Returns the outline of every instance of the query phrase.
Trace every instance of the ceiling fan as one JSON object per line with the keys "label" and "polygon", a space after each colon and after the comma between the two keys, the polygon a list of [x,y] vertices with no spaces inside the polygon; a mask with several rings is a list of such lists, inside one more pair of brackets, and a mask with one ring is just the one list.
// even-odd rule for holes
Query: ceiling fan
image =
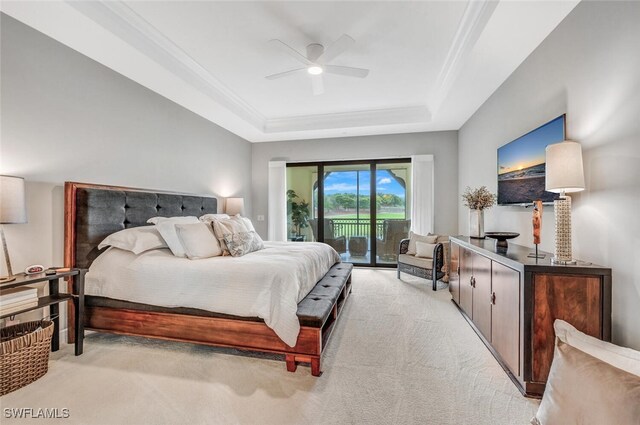
{"label": "ceiling fan", "polygon": [[274,39],[269,42],[277,46],[284,51],[303,64],[305,67],[289,70],[264,77],[270,81],[302,72],[307,72],[311,78],[313,94],[318,95],[324,93],[323,73],[335,74],[349,77],[364,78],[369,74],[369,70],[365,69],[345,66],[329,65],[328,63],[347,50],[355,44],[355,40],[345,33],[337,40],[326,49],[323,45],[316,43],[309,44],[306,48],[306,56],[300,53],[280,40]]}

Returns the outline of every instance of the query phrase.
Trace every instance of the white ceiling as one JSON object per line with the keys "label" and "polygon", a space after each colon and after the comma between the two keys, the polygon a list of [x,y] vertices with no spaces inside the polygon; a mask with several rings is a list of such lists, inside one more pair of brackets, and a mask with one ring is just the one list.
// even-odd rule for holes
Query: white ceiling
{"label": "white ceiling", "polygon": [[[526,2],[519,1],[379,2],[269,2],[136,1],[114,2],[27,2],[1,1],[2,11],[248,140],[253,142],[458,129],[577,4],[579,0]],[[357,40],[355,46],[335,59],[332,64],[367,68],[372,71],[365,80],[325,74],[325,94],[313,96],[308,76],[304,73],[276,80],[265,80],[267,75],[299,67],[299,63],[267,42],[276,37],[303,53],[308,43],[330,44],[345,33]]]}

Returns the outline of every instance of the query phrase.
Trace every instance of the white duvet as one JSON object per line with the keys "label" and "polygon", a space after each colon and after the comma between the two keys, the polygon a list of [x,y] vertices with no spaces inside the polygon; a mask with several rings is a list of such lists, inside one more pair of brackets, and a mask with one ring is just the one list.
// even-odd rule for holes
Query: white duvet
{"label": "white duvet", "polygon": [[261,318],[288,346],[295,346],[300,327],[296,313],[298,304],[335,263],[341,261],[338,253],[328,245],[320,243],[265,242],[265,249],[239,257],[215,257],[198,260],[174,257],[168,249],[157,249],[136,255],[128,251],[112,248],[98,257],[92,264],[86,276],[85,294],[166,307],[188,307],[232,315]]}

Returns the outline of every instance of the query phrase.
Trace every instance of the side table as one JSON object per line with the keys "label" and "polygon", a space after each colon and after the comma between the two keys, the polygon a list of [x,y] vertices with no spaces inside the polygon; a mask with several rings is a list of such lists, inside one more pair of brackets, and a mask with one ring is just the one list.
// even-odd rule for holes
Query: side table
{"label": "side table", "polygon": [[[59,310],[59,304],[63,302],[73,301],[75,309],[75,356],[81,355],[83,351],[84,326],[82,321],[84,306],[84,279],[87,269],[74,269],[66,271],[61,271],[52,275],[46,275],[42,273],[27,275],[23,273],[17,275],[15,280],[0,285],[0,295],[5,290],[17,287],[30,285],[42,282],[48,282],[49,290],[49,295],[38,298],[38,305],[21,310],[5,314],[0,314],[0,319],[9,317],[46,307],[49,307],[49,313],[54,324],[54,331],[51,344],[51,351],[55,351],[59,350],[59,333],[60,329]],[[71,276],[74,281],[74,288],[73,293],[59,293],[59,286],[60,278],[66,278]]]}

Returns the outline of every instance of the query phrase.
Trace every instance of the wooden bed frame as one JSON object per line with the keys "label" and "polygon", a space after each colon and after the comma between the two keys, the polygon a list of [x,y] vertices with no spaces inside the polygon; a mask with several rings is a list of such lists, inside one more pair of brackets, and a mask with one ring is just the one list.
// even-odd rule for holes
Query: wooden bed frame
{"label": "wooden bed frame", "polygon": [[[245,318],[212,317],[162,312],[92,306],[85,305],[84,323],[86,329],[103,332],[233,348],[243,350],[284,354],[288,371],[295,372],[298,362],[310,363],[312,376],[321,376],[321,355],[348,296],[351,288],[350,274],[348,280],[332,308],[331,313],[321,327],[302,326],[295,347],[289,347],[263,321],[252,321]],[[76,205],[78,189],[95,189],[134,192],[162,193],[170,195],[185,195],[181,194],[122,187],[70,182],[65,182],[65,206],[64,261],[65,267],[76,267],[76,224],[78,211]],[[68,303],[68,343],[74,342],[75,317],[73,303]],[[69,282],[69,290],[73,291],[72,282]]]}

